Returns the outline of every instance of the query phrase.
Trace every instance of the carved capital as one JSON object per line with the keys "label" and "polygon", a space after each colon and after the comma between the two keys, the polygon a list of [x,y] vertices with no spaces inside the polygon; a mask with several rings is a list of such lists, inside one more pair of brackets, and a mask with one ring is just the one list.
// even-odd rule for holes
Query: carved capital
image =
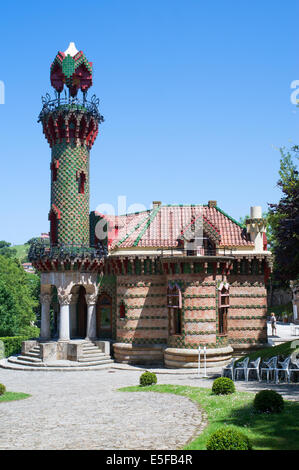
{"label": "carved capital", "polygon": [[52,296],[49,294],[40,294],[40,300],[41,304],[45,304],[50,305]]}
{"label": "carved capital", "polygon": [[64,289],[58,289],[58,293],[57,294],[58,300],[60,305],[68,305],[71,303],[72,295]]}
{"label": "carved capital", "polygon": [[85,296],[86,302],[88,306],[91,305],[95,305],[97,302],[97,294],[86,294]]}

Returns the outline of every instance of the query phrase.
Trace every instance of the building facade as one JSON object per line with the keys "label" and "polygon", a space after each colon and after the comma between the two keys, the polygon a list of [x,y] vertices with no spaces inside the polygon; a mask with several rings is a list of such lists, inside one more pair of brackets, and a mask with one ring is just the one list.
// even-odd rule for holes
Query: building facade
{"label": "building facade", "polygon": [[[41,341],[45,342],[51,339],[66,343],[76,338],[109,340],[113,346],[115,361],[142,364],[164,363],[168,367],[196,367],[199,347],[205,347],[209,365],[225,363],[235,351],[259,347],[267,342],[267,305],[266,284],[271,268],[271,255],[267,250],[265,226],[260,207],[251,207],[251,216],[244,227],[219,208],[216,201],[210,201],[205,205],[163,205],[156,200],[151,210],[119,216],[111,216],[89,211],[89,155],[103,118],[99,112],[97,98],[87,101],[87,90],[92,84],[92,65],[72,42],[66,51],[58,53],[51,67],[51,83],[56,92],[56,99],[46,98],[40,116],[44,134],[51,148],[51,199],[49,212],[50,230],[50,241],[32,244],[29,258],[41,275]],[[69,96],[60,96],[66,86]]]}

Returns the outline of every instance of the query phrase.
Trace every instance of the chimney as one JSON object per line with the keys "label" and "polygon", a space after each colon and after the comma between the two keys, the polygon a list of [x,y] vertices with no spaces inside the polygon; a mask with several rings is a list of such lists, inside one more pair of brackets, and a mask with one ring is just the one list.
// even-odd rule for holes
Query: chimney
{"label": "chimney", "polygon": [[254,251],[258,253],[263,252],[263,234],[266,230],[266,221],[262,217],[262,210],[261,206],[252,206],[250,209],[250,218],[246,220],[247,231],[250,235],[250,239],[255,243],[255,247]]}
{"label": "chimney", "polygon": [[153,209],[157,209],[162,204],[161,201],[153,201],[152,205],[153,203]]}

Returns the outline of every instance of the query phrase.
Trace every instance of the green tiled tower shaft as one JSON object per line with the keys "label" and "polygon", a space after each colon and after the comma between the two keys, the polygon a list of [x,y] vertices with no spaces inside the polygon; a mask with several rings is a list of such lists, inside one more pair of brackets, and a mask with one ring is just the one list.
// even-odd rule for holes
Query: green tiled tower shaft
{"label": "green tiled tower shaft", "polygon": [[[58,244],[67,244],[85,245],[89,246],[89,148],[85,145],[77,145],[73,142],[68,143],[63,142],[54,144],[52,150],[52,162],[51,167],[56,169],[56,179],[51,181],[51,212],[57,210],[57,231],[56,240]],[[84,185],[84,188],[79,186]]]}
{"label": "green tiled tower shaft", "polygon": [[[52,150],[51,165],[51,200],[49,216],[50,224],[50,242],[52,246],[58,246],[62,248],[62,254],[67,252],[63,251],[63,247],[71,245],[90,246],[89,211],[89,160],[90,150],[97,136],[99,125],[104,120],[98,110],[99,101],[94,94],[89,102],[86,94],[92,83],[92,63],[88,61],[83,52],[76,49],[74,43],[70,43],[69,48],[64,52],[59,51],[51,66],[51,83],[56,91],[55,99],[51,99],[49,93],[43,99],[43,107],[38,120],[42,122],[44,134]],[[60,95],[66,85],[69,91],[69,96],[60,97]],[[80,89],[82,93],[82,99],[77,95]]]}

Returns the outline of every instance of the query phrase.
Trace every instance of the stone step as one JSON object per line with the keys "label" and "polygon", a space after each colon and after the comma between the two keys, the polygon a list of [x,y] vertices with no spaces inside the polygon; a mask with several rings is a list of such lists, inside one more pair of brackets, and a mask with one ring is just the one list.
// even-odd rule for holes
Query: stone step
{"label": "stone step", "polygon": [[82,351],[83,355],[86,355],[87,356],[95,354],[102,355],[104,356],[106,354],[101,351],[102,350],[96,349],[92,349],[94,350],[84,350]]}
{"label": "stone step", "polygon": [[74,367],[80,368],[90,366],[108,364],[112,364],[113,362],[111,359],[95,361],[86,361],[80,362],[61,360],[62,361],[36,362],[29,362],[23,359],[19,359],[19,357],[10,357],[6,360],[10,363],[19,364],[30,367],[32,366],[38,368],[38,369],[47,367],[48,368],[58,368],[65,367],[69,368]]}
{"label": "stone step", "polygon": [[98,357],[90,358],[80,357],[78,360],[78,362],[83,363],[94,363],[94,362],[98,363],[102,363],[113,362],[110,356],[105,356],[107,357]]}
{"label": "stone step", "polygon": [[38,351],[35,351],[31,350],[25,354],[24,355],[24,356],[28,356],[33,357],[40,358],[40,351],[36,352]]}
{"label": "stone step", "polygon": [[28,371],[44,371],[42,372],[51,371],[59,371],[63,372],[99,370],[110,369],[113,364],[113,361],[102,364],[89,363],[89,364],[84,363],[80,364],[76,363],[76,365],[59,365],[59,366],[51,364],[51,365],[44,363],[40,365],[32,365],[26,362],[22,363],[17,361],[9,361],[7,359],[3,360],[0,360],[0,367],[6,369]]}
{"label": "stone step", "polygon": [[30,362],[33,363],[38,363],[42,362],[41,358],[36,357],[32,357],[25,355],[19,355],[17,358],[17,360]]}

